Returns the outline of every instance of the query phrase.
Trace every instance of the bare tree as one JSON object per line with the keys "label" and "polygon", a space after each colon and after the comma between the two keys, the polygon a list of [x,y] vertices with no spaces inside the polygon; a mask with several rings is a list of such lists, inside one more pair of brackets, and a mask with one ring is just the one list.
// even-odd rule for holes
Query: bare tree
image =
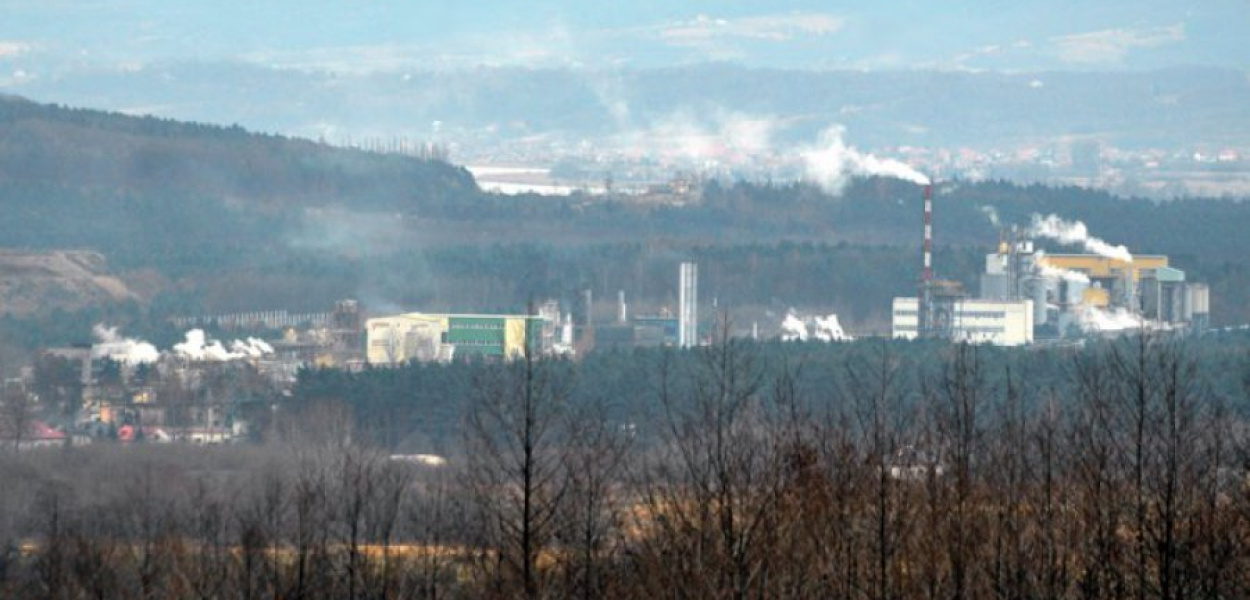
{"label": "bare tree", "polygon": [[[645,511],[654,529],[647,550],[646,583],[657,587],[681,585],[694,596],[744,598],[757,592],[767,580],[776,504],[781,497],[782,471],[777,461],[777,438],[763,417],[759,395],[763,381],[758,358],[747,342],[720,335],[714,345],[697,350],[697,367],[675,386],[665,366],[660,393],[666,431],[664,446],[653,455],[641,486]],[[722,320],[721,329],[727,333],[728,323]]]}
{"label": "bare tree", "polygon": [[177,575],[187,585],[188,596],[201,600],[209,600],[223,596],[231,579],[234,563],[232,542],[229,530],[233,505],[217,496],[217,492],[201,478],[191,490],[192,495],[185,500],[181,525],[185,532],[183,536],[192,547],[182,553]]}
{"label": "bare tree", "polygon": [[467,429],[468,475],[486,527],[487,543],[495,553],[493,565],[488,565],[487,574],[495,583],[496,592],[510,597],[515,589],[526,599],[540,598],[548,582],[538,563],[542,553],[551,549],[558,529],[558,517],[568,484],[564,464],[568,440],[566,424],[568,365],[558,361],[539,361],[528,344],[520,359],[480,370]]}
{"label": "bare tree", "polygon": [[983,534],[977,512],[977,494],[982,460],[983,408],[984,381],[977,346],[960,344],[953,347],[940,379],[933,388],[937,447],[941,448],[946,475],[940,484],[949,503],[936,531],[944,540],[950,582],[945,594],[958,599],[978,596],[973,579],[976,566],[976,542]]}
{"label": "bare tree", "polygon": [[568,451],[564,459],[568,492],[561,519],[562,536],[568,547],[568,558],[565,565],[566,577],[565,596],[587,599],[605,597],[611,583],[605,575],[603,566],[615,562],[624,543],[620,536],[624,508],[620,483],[624,464],[632,445],[631,436],[609,420],[605,406],[595,403],[581,408],[571,421]]}
{"label": "bare tree", "polygon": [[453,565],[464,543],[466,531],[461,528],[469,519],[465,504],[453,488],[453,477],[444,466],[424,474],[414,483],[410,500],[405,503],[403,524],[409,539],[416,544],[399,596],[404,597],[437,599],[449,595],[448,589],[453,587],[454,578]]}
{"label": "bare tree", "polygon": [[4,386],[0,393],[0,438],[9,442],[14,452],[19,452],[27,441],[33,424],[36,418],[37,406],[33,398],[24,390],[19,387]]}
{"label": "bare tree", "polygon": [[885,343],[874,348],[874,355],[869,359],[847,364],[847,380],[851,390],[848,395],[853,399],[861,443],[870,472],[869,493],[872,497],[868,515],[872,523],[872,571],[868,578],[872,599],[885,600],[897,597],[899,593],[895,575],[906,516],[899,486],[912,477],[913,458],[907,450],[911,447],[907,442],[908,416],[900,383],[899,362]]}
{"label": "bare tree", "polygon": [[1036,527],[1041,549],[1034,556],[1039,565],[1038,588],[1041,596],[1047,598],[1066,597],[1069,590],[1068,556],[1069,552],[1064,533],[1065,525],[1069,518],[1063,508],[1069,505],[1067,490],[1067,464],[1065,458],[1063,434],[1065,425],[1061,420],[1056,393],[1053,389],[1047,391],[1040,414],[1031,432],[1029,445],[1034,448],[1037,459],[1037,491],[1035,497],[1041,509],[1036,514]]}

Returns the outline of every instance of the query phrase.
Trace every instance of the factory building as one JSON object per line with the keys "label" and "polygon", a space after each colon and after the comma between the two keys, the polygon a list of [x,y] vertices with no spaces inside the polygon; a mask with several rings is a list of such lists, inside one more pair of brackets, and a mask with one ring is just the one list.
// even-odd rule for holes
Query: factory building
{"label": "factory building", "polygon": [[[931,338],[1010,345],[1031,343],[1036,335],[1038,339],[1104,335],[1149,328],[1202,333],[1209,325],[1209,287],[1186,282],[1185,273],[1170,266],[1167,255],[1132,255],[1125,246],[1114,246],[1089,234],[1085,223],[1064,221],[1055,215],[1034,215],[1032,226],[1024,230],[1014,226],[1002,229],[997,252],[987,255],[978,299],[968,299],[960,282],[936,279],[932,261],[933,225],[933,187],[924,185],[921,287],[916,298],[894,298],[892,317],[893,338]],[[1067,245],[1080,244],[1093,254],[1049,254],[1034,245],[1034,238],[1049,238]]]}
{"label": "factory building", "polygon": [[1060,337],[1152,327],[1202,332],[1209,324],[1209,291],[1206,285],[1187,282],[1184,271],[1171,267],[1166,255],[1135,255],[1131,260],[1092,254],[1048,254],[1034,248],[1031,239],[1001,243],[998,253],[986,255],[986,270],[981,276],[980,298],[995,300],[1032,299],[1034,309],[1033,321],[1039,337]]}
{"label": "factory building", "polygon": [[527,347],[536,354],[547,353],[550,349],[543,334],[545,320],[542,316],[519,315],[485,315],[408,313],[399,315],[369,319],[366,324],[367,347],[366,358],[371,365],[398,365],[412,360],[423,361],[449,361],[459,357],[472,356],[495,357],[512,359],[523,355]]}
{"label": "factory building", "polygon": [[1004,294],[997,298],[968,299],[961,282],[937,279],[932,259],[934,225],[933,214],[933,186],[925,184],[923,188],[923,226],[921,283],[918,297],[898,297],[893,300],[892,315],[892,337],[899,339],[934,338],[1009,346],[1028,344],[1033,341],[1033,300]]}
{"label": "factory building", "polygon": [[1160,255],[1134,255],[1132,262],[1097,255],[1079,254],[1046,254],[1037,257],[1037,263],[1042,266],[1085,275],[1089,280],[1079,299],[1072,297],[1070,304],[1081,304],[1103,308],[1118,306],[1134,310],[1138,309],[1138,284],[1146,277],[1151,277],[1158,269],[1168,269],[1168,257]]}
{"label": "factory building", "polygon": [[[961,298],[953,300],[936,311],[936,320],[950,339],[975,343],[987,343],[1004,346],[1016,346],[1031,343],[1033,339],[1033,308],[1031,300],[994,300]],[[915,297],[898,297],[893,300],[892,336],[897,339],[914,339],[919,336],[920,324],[919,299]]]}

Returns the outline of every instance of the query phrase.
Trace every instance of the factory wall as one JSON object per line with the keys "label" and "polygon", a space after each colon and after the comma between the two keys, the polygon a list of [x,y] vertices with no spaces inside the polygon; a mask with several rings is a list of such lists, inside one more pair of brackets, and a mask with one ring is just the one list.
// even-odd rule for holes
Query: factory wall
{"label": "factory wall", "polygon": [[527,342],[537,351],[542,330],[543,318],[523,315],[466,315],[409,313],[371,319],[367,320],[367,362],[376,365],[396,365],[412,360],[425,361],[447,361],[459,356],[472,355],[513,358],[523,355]]}
{"label": "factory wall", "polygon": [[[951,329],[953,339],[975,343],[988,343],[1005,346],[1015,346],[1031,343],[1033,339],[1033,304],[1031,300],[1011,301],[1002,301],[971,299],[954,301]],[[900,297],[893,300],[892,334],[895,339],[915,339],[918,335],[918,299],[914,297]]]}
{"label": "factory wall", "polygon": [[366,359],[368,363],[376,365],[388,365],[399,364],[412,360],[438,360],[444,358],[443,353],[450,353],[450,348],[444,349],[445,339],[449,327],[449,318],[445,315],[429,315],[417,313],[369,319],[366,323]]}

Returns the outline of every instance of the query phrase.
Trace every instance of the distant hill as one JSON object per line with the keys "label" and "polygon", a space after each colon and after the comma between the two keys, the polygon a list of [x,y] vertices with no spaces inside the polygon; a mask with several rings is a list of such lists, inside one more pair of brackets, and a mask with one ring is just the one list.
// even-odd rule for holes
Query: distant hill
{"label": "distant hill", "polygon": [[[237,126],[225,127],[40,104],[12,96],[0,96],[0,249],[0,286],[2,310],[16,315],[53,308],[69,309],[131,301],[144,302],[186,285],[197,285],[194,295],[221,286],[224,275],[291,259],[287,233],[300,225],[305,214],[336,206],[382,214],[417,214],[470,204],[481,195],[469,171],[441,161],[331,147],[307,140],[251,133]],[[255,284],[243,289],[253,299],[271,290]]]}
{"label": "distant hill", "polygon": [[54,183],[67,188],[148,196],[203,195],[261,208],[329,205],[344,203],[382,208],[449,202],[478,192],[472,176],[465,170],[443,162],[332,147],[302,139],[250,133],[237,126],[225,127],[40,104],[9,96],[0,96],[0,186],[10,189]]}
{"label": "distant hill", "polygon": [[[242,129],[127,116],[0,98],[0,246],[59,260],[57,252],[74,248],[103,258],[72,277],[48,276],[43,268],[5,278],[2,300],[27,309],[132,306],[138,319],[257,310],[323,310],[340,298],[355,297],[374,310],[508,311],[521,309],[529,299],[555,296],[573,305],[588,286],[601,299],[627,289],[637,310],[671,305],[673,270],[679,260],[699,259],[707,293],[730,305],[781,311],[790,306],[818,307],[848,316],[850,325],[885,323],[891,296],[913,292],[920,234],[920,190],[912,183],[879,179],[857,180],[836,198],[811,185],[705,182],[701,193],[678,205],[643,204],[626,197],[510,197],[482,193],[467,170],[442,162],[331,147],[311,141],[251,133]],[[1080,188],[949,182],[938,188],[937,258],[941,274],[974,284],[986,251],[999,237],[982,211],[993,206],[1007,223],[1026,223],[1033,212],[1084,220],[1095,233],[1138,252],[1166,252],[1197,280],[1210,282],[1217,322],[1250,321],[1250,244],[1242,229],[1250,219],[1250,203],[1207,198],[1155,204]],[[48,325],[67,321],[50,318],[9,329],[31,346],[51,339]],[[112,273],[123,287],[96,285]]]}
{"label": "distant hill", "polygon": [[1250,112],[1244,109],[1250,83],[1243,70],[1193,67],[1137,71],[1081,72],[979,72],[912,70],[893,71],[756,69],[717,63],[654,69],[537,69],[513,67],[358,74],[270,68],[250,63],[158,63],[143,69],[74,70],[23,84],[26,93],[67,102],[183,119],[210,120],[309,136],[342,133],[385,137],[396,134],[424,140],[435,134],[483,154],[506,142],[576,144],[582,140],[602,140],[676,126],[718,127],[718,118],[779,118],[779,143],[810,143],[819,131],[836,122],[847,127],[848,139],[861,147],[998,148],[1092,138],[1117,147],[1186,149],[1207,145],[1242,145],[1250,133]]}

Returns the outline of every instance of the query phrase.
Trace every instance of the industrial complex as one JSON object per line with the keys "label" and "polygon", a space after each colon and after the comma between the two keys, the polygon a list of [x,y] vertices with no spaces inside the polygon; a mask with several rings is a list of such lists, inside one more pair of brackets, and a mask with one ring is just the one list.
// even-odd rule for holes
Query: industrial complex
{"label": "industrial complex", "polygon": [[365,361],[374,366],[393,366],[413,360],[445,362],[468,356],[493,357],[511,360],[530,352],[534,356],[568,355],[591,350],[597,343],[607,346],[670,345],[690,347],[700,344],[698,320],[698,264],[684,261],[679,267],[678,288],[678,315],[674,317],[666,311],[656,315],[637,315],[630,319],[623,290],[619,295],[616,323],[598,323],[591,317],[592,297],[587,291],[581,323],[575,325],[572,313],[562,313],[558,301],[550,300],[528,314],[497,315],[409,313],[373,318],[366,322],[366,342]]}
{"label": "industrial complex", "polygon": [[[1053,215],[1045,218],[1036,215],[1032,227],[1012,226],[1001,230],[997,251],[986,255],[977,295],[968,294],[961,282],[935,279],[932,261],[933,211],[932,186],[924,186],[924,260],[918,296],[894,298],[892,314],[892,337],[905,339],[936,338],[1010,346],[1028,344],[1035,341],[1065,339],[1143,329],[1179,330],[1201,332],[1210,325],[1208,286],[1186,281],[1185,272],[1170,266],[1167,255],[1134,255],[1122,246],[1113,246],[1089,235],[1083,223],[1068,223]],[[1065,244],[1082,243],[1090,254],[1049,254],[1040,248],[1040,240],[1049,238]]]}
{"label": "industrial complex", "polygon": [[[521,357],[582,356],[597,349],[667,346],[687,348],[708,344],[707,327],[700,328],[699,264],[680,262],[670,297],[677,304],[652,306],[653,312],[631,315],[624,290],[618,291],[613,318],[596,319],[593,293],[585,289],[566,312],[555,298],[529,307],[523,314],[479,314],[412,312],[367,316],[355,300],[343,300],[324,313],[255,312],[174,318],[172,324],[186,328],[185,340],[166,350],[97,326],[95,343],[44,350],[43,358],[75,365],[66,380],[82,389],[74,431],[80,436],[135,440],[222,443],[248,436],[254,419],[273,419],[263,398],[295,386],[301,368],[331,367],[355,370],[423,362],[443,363],[468,359],[511,361]],[[1077,339],[1143,329],[1201,333],[1210,326],[1209,287],[1191,281],[1163,255],[1136,255],[1089,235],[1083,223],[1035,215],[1032,225],[999,227],[997,246],[986,257],[974,291],[959,281],[938,278],[933,262],[933,191],[924,186],[924,236],[918,293],[892,299],[890,336],[899,339],[937,339],[1008,346]],[[767,337],[785,342],[853,340],[835,314],[803,314],[792,308]],[[1041,246],[1049,239],[1064,247],[1083,246],[1085,253],[1049,253]],[[221,336],[245,331],[248,337],[226,341],[211,338],[206,330]],[[760,339],[759,323],[751,323],[750,337]],[[718,310],[716,294],[707,305]]]}

